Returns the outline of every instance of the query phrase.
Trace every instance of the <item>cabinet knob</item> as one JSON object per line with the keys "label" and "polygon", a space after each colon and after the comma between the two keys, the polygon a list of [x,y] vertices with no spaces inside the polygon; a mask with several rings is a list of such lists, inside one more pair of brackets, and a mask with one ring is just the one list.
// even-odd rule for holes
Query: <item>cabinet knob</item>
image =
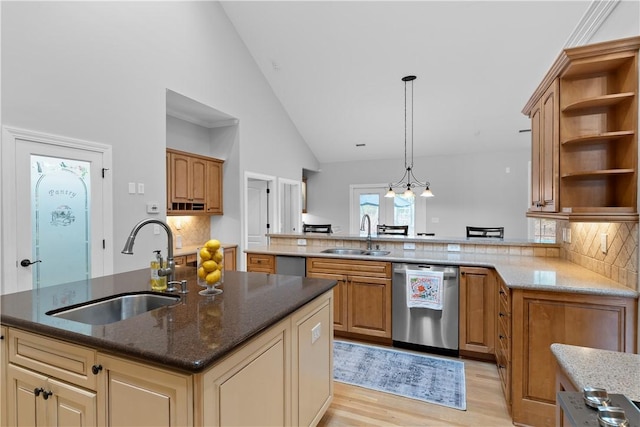
{"label": "cabinet knob", "polygon": [[501,295],[505,295],[506,293],[502,290],[500,290],[499,293]]}
{"label": "cabinet knob", "polygon": [[499,312],[499,316],[502,317],[506,316],[505,315],[503,312]]}
{"label": "cabinet knob", "polygon": [[43,391],[44,393],[44,389],[42,388],[35,388],[34,390],[34,394],[37,398]]}
{"label": "cabinet knob", "polygon": [[47,399],[54,394],[53,393],[52,391],[43,391],[43,397],[45,400],[49,400]]}
{"label": "cabinet knob", "polygon": [[505,366],[500,364],[498,366],[499,369],[505,369]]}
{"label": "cabinet knob", "polygon": [[102,365],[93,365],[91,369],[93,374],[96,375],[103,369]]}
{"label": "cabinet knob", "polygon": [[501,340],[505,339],[505,336],[500,334],[499,337],[500,341]]}

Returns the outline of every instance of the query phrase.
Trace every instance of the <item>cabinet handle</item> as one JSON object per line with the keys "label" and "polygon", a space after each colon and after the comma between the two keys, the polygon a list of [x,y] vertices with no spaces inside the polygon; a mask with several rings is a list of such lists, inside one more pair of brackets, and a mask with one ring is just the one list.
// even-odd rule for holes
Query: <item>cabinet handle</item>
{"label": "cabinet handle", "polygon": [[91,369],[93,374],[96,375],[103,369],[102,365],[93,365]]}
{"label": "cabinet handle", "polygon": [[502,289],[501,291],[500,289],[499,294],[503,295],[507,295],[506,294]]}
{"label": "cabinet handle", "polygon": [[505,315],[503,312],[499,312],[499,316],[502,317],[506,316]]}
{"label": "cabinet handle", "polygon": [[43,391],[43,396],[44,400],[48,400],[49,397],[53,395],[53,392],[49,391]]}
{"label": "cabinet handle", "polygon": [[500,341],[501,340],[505,339],[505,336],[504,336],[500,334],[499,337]]}
{"label": "cabinet handle", "polygon": [[34,394],[37,398],[40,394],[40,393],[44,392],[44,389],[42,388],[35,388],[34,390]]}
{"label": "cabinet handle", "polygon": [[499,369],[505,369],[505,366],[500,364],[498,366]]}

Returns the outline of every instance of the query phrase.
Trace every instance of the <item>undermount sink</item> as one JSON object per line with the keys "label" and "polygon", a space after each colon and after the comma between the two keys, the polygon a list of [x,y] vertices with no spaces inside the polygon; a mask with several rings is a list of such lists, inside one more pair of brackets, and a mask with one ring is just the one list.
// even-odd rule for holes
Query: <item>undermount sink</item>
{"label": "undermount sink", "polygon": [[324,253],[334,254],[341,255],[359,255],[378,256],[388,255],[391,251],[377,250],[350,249],[346,248],[329,248],[331,249],[326,249],[321,252]]}
{"label": "undermount sink", "polygon": [[50,311],[46,313],[48,315],[75,321],[87,324],[100,325],[117,322],[158,308],[175,304],[180,301],[180,296],[163,294],[146,291],[147,292],[141,292],[121,294],[98,300],[90,301],[83,303]]}

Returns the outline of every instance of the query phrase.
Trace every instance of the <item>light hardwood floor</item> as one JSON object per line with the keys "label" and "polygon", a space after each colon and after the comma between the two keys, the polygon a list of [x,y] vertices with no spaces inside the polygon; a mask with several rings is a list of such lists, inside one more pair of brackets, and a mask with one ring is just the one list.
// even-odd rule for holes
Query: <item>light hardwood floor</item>
{"label": "light hardwood floor", "polygon": [[465,362],[465,373],[467,410],[463,411],[366,389],[337,382],[334,383],[334,398],[330,407],[317,426],[321,427],[358,426],[452,426],[513,426],[507,409],[495,364],[465,359],[456,359]]}

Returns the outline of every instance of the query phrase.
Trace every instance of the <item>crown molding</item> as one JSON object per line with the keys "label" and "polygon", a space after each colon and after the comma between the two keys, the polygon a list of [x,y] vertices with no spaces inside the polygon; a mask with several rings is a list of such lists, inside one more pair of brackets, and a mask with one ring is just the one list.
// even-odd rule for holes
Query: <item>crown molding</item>
{"label": "crown molding", "polygon": [[587,44],[602,25],[621,0],[593,0],[565,43],[564,48],[570,48]]}

